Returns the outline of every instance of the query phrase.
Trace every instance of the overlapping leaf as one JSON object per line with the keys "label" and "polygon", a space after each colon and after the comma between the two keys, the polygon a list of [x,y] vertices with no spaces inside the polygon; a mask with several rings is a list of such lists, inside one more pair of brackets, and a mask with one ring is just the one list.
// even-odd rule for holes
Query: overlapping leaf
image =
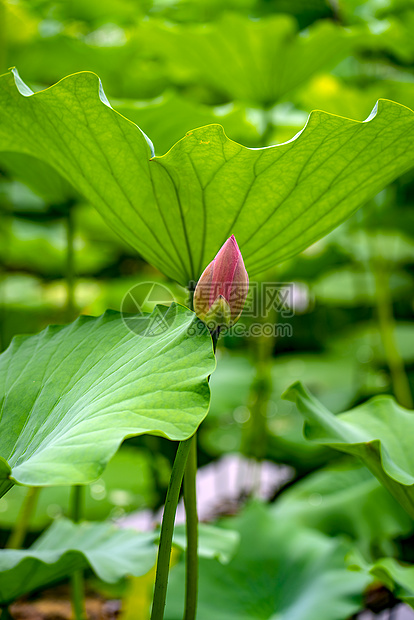
{"label": "overlapping leaf", "polygon": [[0,78],[0,151],[16,151],[37,157],[52,165],[97,207],[107,222],[148,261],[182,284],[199,277],[202,270],[230,234],[235,234],[244,257],[247,269],[252,276],[299,252],[338,225],[392,180],[412,166],[414,151],[414,112],[390,101],[381,101],[369,121],[361,123],[319,112],[312,113],[304,130],[294,140],[279,146],[260,149],[248,149],[227,139],[220,126],[212,125],[191,131],[163,157],[152,157],[151,146],[139,129],[108,106],[98,79],[94,74],[80,73],[68,77],[52,87],[34,95],[15,75],[7,74]]}
{"label": "overlapping leaf", "polygon": [[75,571],[90,567],[98,577],[107,582],[115,582],[127,575],[139,576],[144,574],[155,564],[156,551],[152,533],[140,533],[129,530],[118,530],[110,523],[89,523],[75,524],[65,518],[54,523],[28,550],[0,549],[0,605],[8,604],[22,595],[47,586],[68,577]]}
{"label": "overlapping leaf", "polygon": [[149,102],[143,101],[126,100],[120,101],[111,100],[112,107],[125,117],[138,125],[146,134],[150,136],[156,153],[161,155],[166,152],[191,129],[205,125],[220,123],[226,132],[233,140],[240,141],[251,146],[257,146],[260,140],[259,130],[248,120],[246,109],[239,104],[233,104],[217,107],[206,106],[189,100],[172,92],[166,92],[163,96]]}
{"label": "overlapping leaf", "polygon": [[382,547],[386,551],[385,543],[399,536],[406,535],[412,531],[412,521],[399,504],[371,473],[364,467],[359,467],[354,464],[343,464],[329,467],[312,474],[285,491],[273,506],[272,511],[278,520],[296,522],[301,527],[315,528],[330,536],[346,535],[355,540],[363,553],[369,557],[370,552]]}
{"label": "overlapping leaf", "polygon": [[98,318],[82,316],[69,326],[52,326],[35,336],[15,338],[10,346],[0,357],[0,496],[15,482],[28,485],[64,485],[89,482],[98,476],[125,437],[147,433],[165,436],[174,440],[186,439],[194,433],[207,413],[209,402],[208,376],[215,367],[210,336],[206,332],[189,336],[188,331],[196,316],[184,307],[173,304],[170,308],[156,306],[153,313],[127,317],[128,327],[119,313],[110,311]]}
{"label": "overlapping leaf", "polygon": [[353,570],[361,570],[367,574],[371,575],[377,580],[383,583],[389,590],[393,591],[394,595],[409,605],[414,609],[414,566],[401,563],[395,559],[390,557],[380,559],[371,565],[367,563],[360,554],[355,553],[351,553],[349,559],[349,568]]}
{"label": "overlapping leaf", "polygon": [[349,53],[358,36],[353,31],[342,29],[329,22],[321,23],[298,35],[296,20],[286,15],[273,15],[256,21],[236,13],[223,15],[219,20],[206,25],[171,26],[148,26],[152,34],[151,40],[154,52],[165,59],[171,80],[181,84],[190,83],[205,85],[214,93],[229,100],[240,100],[267,105],[272,104],[308,80],[316,73],[333,66]]}
{"label": "overlapping leaf", "polygon": [[287,390],[284,397],[295,402],[299,410],[306,419],[305,434],[307,438],[355,456],[361,459],[380,481],[395,497],[410,515],[414,517],[414,452],[412,448],[412,438],[414,434],[414,413],[400,406],[390,396],[379,396],[353,409],[335,416],[317,400],[299,383],[295,383]]}
{"label": "overlapping leaf", "polygon": [[[198,527],[198,553],[199,557],[216,559],[223,564],[227,564],[232,558],[236,551],[240,541],[240,536],[237,531],[219,527],[206,523],[200,523]],[[174,528],[173,544],[182,549],[187,549],[187,542],[185,525],[179,525]]]}

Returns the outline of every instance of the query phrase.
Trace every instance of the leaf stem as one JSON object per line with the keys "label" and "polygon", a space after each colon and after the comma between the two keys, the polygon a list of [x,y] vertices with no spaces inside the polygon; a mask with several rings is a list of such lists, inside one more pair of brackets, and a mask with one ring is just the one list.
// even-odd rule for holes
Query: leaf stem
{"label": "leaf stem", "polygon": [[[84,597],[84,585],[83,572],[79,570],[74,572],[71,577],[71,595],[73,614],[75,620],[86,620],[86,615]],[[71,518],[76,523],[80,521],[82,515],[83,495],[83,487],[80,485],[75,485],[72,487],[71,508]]]}
{"label": "leaf stem", "polygon": [[41,487],[28,487],[23,503],[13,530],[7,543],[6,548],[13,549],[19,549],[23,546],[24,541],[30,521],[36,507],[37,502]]}
{"label": "leaf stem", "polygon": [[82,517],[83,507],[83,485],[74,485],[72,488],[71,504],[70,509],[70,516],[72,520],[76,523],[80,521]]}
{"label": "leaf stem", "polygon": [[71,593],[72,605],[73,613],[75,620],[85,620],[86,616],[84,600],[84,586],[83,571],[75,571],[71,577]]}
{"label": "leaf stem", "polygon": [[184,475],[184,500],[186,515],[186,531],[187,539],[186,562],[185,612],[184,613],[184,620],[195,620],[196,616],[198,587],[198,521],[196,491],[197,449],[196,433],[191,440],[190,450]]}
{"label": "leaf stem", "polygon": [[72,204],[71,203],[67,205],[66,227],[67,233],[66,240],[67,244],[66,253],[66,281],[67,291],[66,310],[67,320],[71,322],[74,318],[76,305],[75,298],[75,273],[74,250],[74,240],[75,230]]}
{"label": "leaf stem", "polygon": [[176,510],[185,468],[193,439],[192,437],[179,443],[171,475],[165,503],[162,521],[157,563],[153,603],[151,614],[151,620],[162,620],[164,615],[172,542]]}
{"label": "leaf stem", "polygon": [[414,405],[409,382],[402,357],[398,347],[396,336],[396,327],[393,312],[392,300],[389,282],[389,275],[385,265],[374,264],[374,273],[376,284],[376,292],[377,312],[379,328],[387,362],[390,372],[394,394],[398,402],[403,406],[409,409],[413,409]]}
{"label": "leaf stem", "polygon": [[0,620],[13,620],[8,606],[5,606],[0,608],[1,613],[0,616]]}

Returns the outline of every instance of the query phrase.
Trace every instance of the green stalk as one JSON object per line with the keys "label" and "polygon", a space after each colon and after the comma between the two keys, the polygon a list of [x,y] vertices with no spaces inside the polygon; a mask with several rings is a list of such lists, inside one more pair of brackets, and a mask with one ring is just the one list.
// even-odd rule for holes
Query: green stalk
{"label": "green stalk", "polygon": [[66,254],[66,284],[67,290],[66,313],[68,321],[73,321],[75,314],[75,308],[76,304],[75,299],[75,276],[74,253],[74,226],[73,209],[72,204],[69,204],[67,214],[66,221],[67,235],[66,239],[67,243]]}
{"label": "green stalk", "polygon": [[374,272],[376,287],[376,298],[377,312],[379,328],[387,362],[390,372],[394,394],[398,402],[403,406],[409,409],[413,409],[414,405],[409,382],[405,369],[404,363],[397,345],[391,293],[389,285],[389,275],[384,264],[374,264]]}
{"label": "green stalk", "polygon": [[[7,267],[6,262],[0,264],[0,352],[2,352],[6,347],[8,339],[7,318],[6,293],[6,287]],[[12,222],[11,206],[8,201],[4,200],[2,203],[2,209],[0,212],[0,224],[3,235],[3,250],[5,258],[9,255],[10,241],[10,233]],[[1,40],[1,11],[0,13],[0,42]],[[0,10],[2,5],[0,0]]]}
{"label": "green stalk", "polygon": [[179,443],[171,475],[165,503],[162,521],[157,563],[153,604],[151,614],[151,620],[162,620],[164,615],[171,551],[175,517],[179,496],[180,490],[187,461],[193,440],[192,437]]}
{"label": "green stalk", "polygon": [[6,72],[7,68],[7,37],[6,10],[4,0],[0,0],[0,73]]}
{"label": "green stalk", "polygon": [[13,530],[7,543],[6,548],[13,549],[20,549],[23,544],[31,518],[35,510],[41,487],[29,487],[26,493],[23,503]]}
{"label": "green stalk", "polygon": [[0,620],[13,620],[8,607],[1,607],[0,609],[1,613],[0,616]]}
{"label": "green stalk", "polygon": [[[250,418],[242,427],[242,453],[247,456],[256,459],[259,463],[265,458],[268,440],[268,431],[267,412],[273,388],[271,368],[276,337],[272,335],[267,336],[262,333],[258,338],[253,338],[251,343],[255,369],[255,374],[248,400],[248,406],[250,413]],[[275,308],[270,308],[259,320],[263,327],[266,323],[277,324],[277,313]],[[252,492],[258,491],[258,485],[252,485]]]}
{"label": "green stalk", "polygon": [[[71,595],[73,614],[75,620],[86,620],[86,615],[84,597],[84,588],[83,571],[76,571],[72,574],[71,581]],[[80,485],[76,485],[72,487],[71,508],[71,518],[76,523],[80,521],[82,513],[83,495],[83,487]]]}
{"label": "green stalk", "polygon": [[184,613],[184,620],[195,620],[196,616],[198,587],[198,521],[196,491],[197,451],[197,440],[195,434],[191,439],[190,450],[184,475],[184,500],[186,515],[186,531],[187,539],[186,562],[185,612]]}

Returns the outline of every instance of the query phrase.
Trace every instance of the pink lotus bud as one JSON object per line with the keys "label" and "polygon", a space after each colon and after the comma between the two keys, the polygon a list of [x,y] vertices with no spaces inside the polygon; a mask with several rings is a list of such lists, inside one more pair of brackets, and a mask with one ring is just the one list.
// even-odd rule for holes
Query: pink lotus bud
{"label": "pink lotus bud", "polygon": [[233,234],[223,245],[211,263],[206,267],[197,284],[194,294],[194,309],[198,317],[204,321],[209,327],[214,329],[221,326],[229,326],[235,323],[240,316],[246,301],[249,285],[248,275],[244,265],[243,259]]}

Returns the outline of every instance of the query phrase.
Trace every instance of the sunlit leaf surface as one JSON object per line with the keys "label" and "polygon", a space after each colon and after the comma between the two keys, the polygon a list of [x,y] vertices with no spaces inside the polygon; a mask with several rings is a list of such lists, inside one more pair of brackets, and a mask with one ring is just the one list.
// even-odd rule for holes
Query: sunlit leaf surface
{"label": "sunlit leaf surface", "polygon": [[163,157],[153,157],[150,143],[136,126],[108,107],[98,78],[89,72],[72,75],[50,88],[33,95],[17,76],[10,73],[0,79],[0,150],[21,152],[38,157],[52,165],[96,206],[107,222],[149,262],[182,284],[198,277],[226,239],[233,233],[237,239],[250,275],[254,275],[299,252],[334,228],[391,181],[412,166],[414,151],[414,112],[400,105],[387,101],[380,101],[375,112],[367,122],[358,122],[317,111],[311,114],[305,128],[294,140],[279,146],[260,149],[249,149],[229,140],[219,125],[211,125],[191,131]]}

